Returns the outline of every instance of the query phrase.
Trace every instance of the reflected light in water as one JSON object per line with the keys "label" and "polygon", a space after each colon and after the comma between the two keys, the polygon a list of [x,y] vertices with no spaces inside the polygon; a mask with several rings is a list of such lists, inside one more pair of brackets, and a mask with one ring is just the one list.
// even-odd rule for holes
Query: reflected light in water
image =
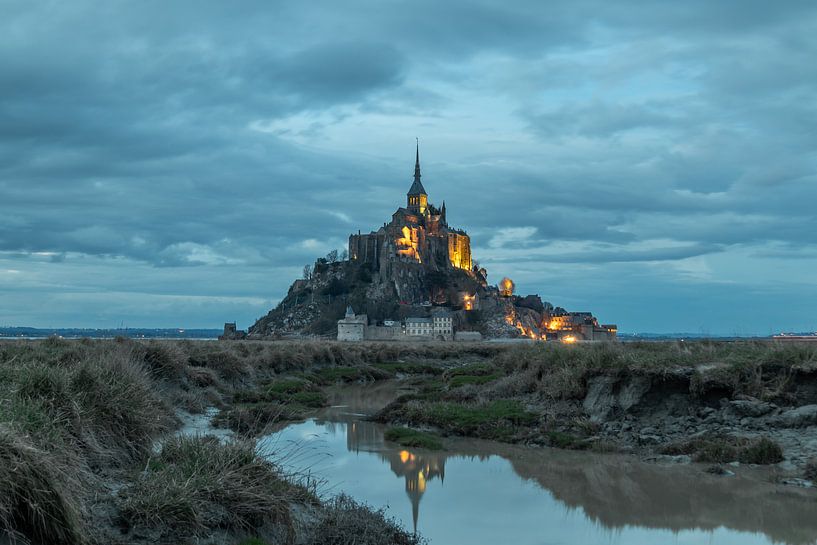
{"label": "reflected light in water", "polygon": [[[762,481],[770,476],[725,478],[706,475],[697,468],[645,464],[628,457],[543,449],[536,450],[476,441],[450,441],[445,453],[402,448],[384,441],[382,426],[359,418],[362,407],[355,408],[325,413],[320,419],[293,425],[264,440],[285,441],[290,437],[314,436],[316,448],[327,449],[329,466],[309,468],[314,474],[327,479],[332,493],[344,492],[375,507],[387,507],[390,514],[421,533],[433,545],[513,543],[517,545],[539,545],[543,543],[580,543],[584,545],[652,545],[657,543],[735,545],[808,545],[817,544],[817,518],[813,492],[777,487]],[[395,476],[403,483],[395,488]],[[424,515],[420,519],[421,501]]]}

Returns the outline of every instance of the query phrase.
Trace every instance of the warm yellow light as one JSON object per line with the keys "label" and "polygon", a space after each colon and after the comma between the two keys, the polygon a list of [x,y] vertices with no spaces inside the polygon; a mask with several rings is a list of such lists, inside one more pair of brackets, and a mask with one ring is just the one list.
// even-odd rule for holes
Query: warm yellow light
{"label": "warm yellow light", "polygon": [[405,464],[410,458],[411,454],[407,451],[403,450],[399,452],[399,455],[401,462]]}
{"label": "warm yellow light", "polygon": [[449,255],[449,259],[452,266],[461,269],[470,271],[472,267],[472,263],[470,249],[470,241],[469,236],[455,233],[449,233],[448,241]]}
{"label": "warm yellow light", "polygon": [[423,471],[420,471],[418,475],[418,491],[420,492],[424,492],[426,488],[426,480]]}
{"label": "warm yellow light", "polygon": [[498,288],[499,286],[500,295],[504,297],[512,297],[515,287],[515,286],[512,280],[505,276],[500,282]]}
{"label": "warm yellow light", "polygon": [[419,245],[418,229],[414,228],[410,228],[405,226],[401,228],[402,237],[397,239],[396,243],[398,247],[397,253],[402,256],[409,257],[421,263],[421,260],[418,249]]}
{"label": "warm yellow light", "polygon": [[568,335],[562,338],[562,342],[567,343],[575,343],[577,339],[576,338],[576,337],[572,335]]}

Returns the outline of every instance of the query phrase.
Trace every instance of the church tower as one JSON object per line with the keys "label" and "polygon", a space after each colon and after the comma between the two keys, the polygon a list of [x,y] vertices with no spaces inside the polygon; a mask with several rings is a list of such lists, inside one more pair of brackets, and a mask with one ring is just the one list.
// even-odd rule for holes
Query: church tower
{"label": "church tower", "polygon": [[407,195],[407,207],[410,211],[424,215],[428,205],[428,196],[421,182],[421,178],[419,158],[419,142],[417,142],[416,158],[415,167],[414,180]]}

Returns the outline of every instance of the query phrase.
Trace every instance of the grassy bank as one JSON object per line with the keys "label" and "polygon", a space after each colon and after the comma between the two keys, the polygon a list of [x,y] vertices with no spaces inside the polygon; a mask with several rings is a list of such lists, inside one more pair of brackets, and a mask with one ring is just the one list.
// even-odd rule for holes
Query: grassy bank
{"label": "grassy bank", "polygon": [[422,448],[430,450],[440,450],[443,448],[442,443],[436,435],[429,433],[412,429],[400,427],[393,427],[385,431],[384,438],[388,441],[395,442],[406,447]]}
{"label": "grassy bank", "polygon": [[[447,369],[440,376],[417,382],[417,391],[395,401],[377,416],[381,422],[438,429],[441,433],[507,441],[537,443],[563,448],[609,451],[621,448],[689,455],[700,462],[713,459],[751,463],[775,463],[783,459],[779,446],[769,439],[751,440],[733,437],[721,429],[743,431],[752,436],[779,431],[755,426],[756,419],[746,424],[746,416],[762,416],[785,408],[817,403],[817,346],[813,344],[762,342],[700,342],[563,344],[541,343],[508,347],[483,360]],[[679,422],[679,436],[687,429],[713,430],[706,442],[693,442],[682,449],[675,445],[653,446],[664,441],[660,431],[665,417],[667,422]],[[733,414],[734,420],[724,423],[716,420],[730,415],[732,400],[759,414]],[[610,428],[605,422],[623,418],[622,426]],[[632,430],[623,443],[618,436],[621,429]],[[707,455],[716,449],[715,445],[724,445],[721,455]],[[660,430],[638,435],[638,428],[651,429]]]}
{"label": "grassy bank", "polygon": [[223,407],[274,404],[298,412],[320,406],[326,401],[318,386],[310,380],[282,377],[281,369],[294,372],[359,360],[360,354],[309,344],[272,348],[260,344],[114,341],[67,341],[55,338],[36,342],[0,342],[0,528],[22,543],[76,544],[155,543],[295,543],[350,543],[362,523],[380,529],[359,543],[414,543],[418,541],[378,513],[347,499],[325,503],[307,485],[282,472],[274,463],[275,453],[260,457],[252,440],[239,439],[224,443],[209,438],[178,438],[171,435],[179,424],[175,413],[181,408],[195,412],[211,406]]}
{"label": "grassy bank", "polygon": [[[424,344],[307,342],[72,341],[0,342],[0,526],[25,540],[53,544],[178,543],[235,543],[252,539],[265,543],[347,543],[358,534],[374,537],[356,543],[413,543],[414,539],[378,513],[344,498],[329,503],[319,500],[307,484],[281,472],[271,457],[259,457],[251,438],[277,421],[304,418],[327,403],[325,388],[337,384],[398,378],[415,390],[388,406],[378,418],[395,426],[387,438],[404,445],[439,448],[437,434],[411,430],[412,426],[441,433],[576,448],[613,449],[626,436],[636,448],[687,456],[706,463],[775,463],[784,455],[778,444],[763,439],[767,429],[756,429],[753,436],[739,437],[718,431],[695,438],[685,436],[701,426],[739,427],[746,415],[718,424],[733,406],[771,416],[787,407],[817,403],[817,346],[785,343],[645,343],[581,345],[532,344],[524,346],[444,343]],[[211,406],[222,409],[217,422],[238,432],[239,439],[225,445],[208,439],[169,439],[178,426],[177,410],[200,412]],[[592,415],[588,400],[618,402],[604,418]],[[623,410],[620,396],[638,389],[640,404]],[[645,429],[669,423],[680,427],[671,438]],[[804,470],[816,475],[813,462]]]}
{"label": "grassy bank", "polygon": [[497,354],[493,363],[503,370],[507,377],[490,390],[495,395],[504,396],[535,392],[552,399],[570,399],[581,398],[586,394],[587,379],[595,375],[623,373],[666,374],[681,369],[692,369],[693,386],[701,389],[716,381],[735,394],[751,395],[761,399],[770,399],[785,389],[786,383],[772,383],[764,380],[764,373],[769,379],[778,377],[788,371],[817,364],[817,343],[781,343],[757,341],[733,342],[699,342],[625,343],[604,343],[584,345],[538,344],[519,347]]}

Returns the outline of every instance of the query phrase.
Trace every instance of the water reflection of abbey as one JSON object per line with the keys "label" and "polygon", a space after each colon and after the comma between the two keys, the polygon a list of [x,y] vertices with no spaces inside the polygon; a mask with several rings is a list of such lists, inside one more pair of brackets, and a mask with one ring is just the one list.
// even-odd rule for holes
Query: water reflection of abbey
{"label": "water reflection of abbey", "polygon": [[[669,530],[676,532],[692,529],[713,531],[721,527],[768,536],[771,541],[788,545],[817,545],[817,521],[813,491],[777,485],[754,478],[725,478],[712,476],[682,465],[667,466],[641,463],[635,458],[555,450],[542,452],[516,447],[491,445],[488,450],[463,444],[445,453],[394,449],[385,443],[381,429],[375,424],[361,419],[361,413],[367,413],[367,402],[379,395],[375,389],[361,389],[359,399],[345,398],[339,401],[347,404],[342,408],[330,409],[318,423],[333,433],[345,433],[347,449],[352,452],[368,452],[376,454],[396,476],[404,478],[406,492],[411,503],[415,529],[417,529],[420,502],[430,481],[445,478],[445,464],[448,459],[462,457],[484,459],[497,455],[508,460],[515,473],[524,480],[536,483],[569,511],[580,510],[589,521],[613,532],[630,526]],[[448,494],[458,492],[449,486]]]}
{"label": "water reflection of abbey", "polygon": [[420,501],[426,490],[427,482],[437,479],[444,483],[446,454],[408,449],[397,450],[388,448],[385,443],[382,429],[372,422],[358,420],[359,416],[348,414],[332,414],[332,421],[318,421],[334,434],[341,432],[340,425],[346,428],[347,449],[351,452],[372,452],[388,463],[392,472],[399,477],[404,477],[405,489],[411,503],[414,531],[417,531]]}

